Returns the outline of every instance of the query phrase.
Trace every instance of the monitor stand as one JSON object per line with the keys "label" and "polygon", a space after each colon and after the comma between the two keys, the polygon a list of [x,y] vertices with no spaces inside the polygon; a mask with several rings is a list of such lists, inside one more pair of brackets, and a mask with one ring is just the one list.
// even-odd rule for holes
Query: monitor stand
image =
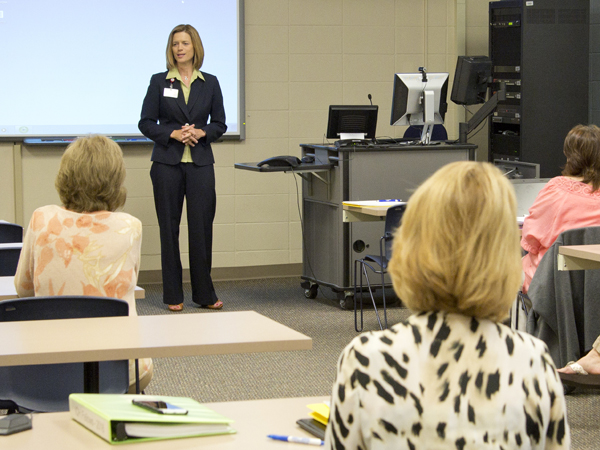
{"label": "monitor stand", "polygon": [[[421,101],[423,106],[423,119],[424,123],[420,143],[422,145],[429,145],[431,141],[431,136],[432,136],[435,118],[435,108],[434,103],[435,99],[434,92],[429,90],[423,90]],[[424,81],[426,81],[425,74],[424,72],[423,75]]]}
{"label": "monitor stand", "polygon": [[364,140],[365,138],[365,133],[340,133],[340,140]]}
{"label": "monitor stand", "polygon": [[431,141],[431,137],[433,132],[434,123],[430,124],[424,124],[420,142],[421,145],[430,145]]}

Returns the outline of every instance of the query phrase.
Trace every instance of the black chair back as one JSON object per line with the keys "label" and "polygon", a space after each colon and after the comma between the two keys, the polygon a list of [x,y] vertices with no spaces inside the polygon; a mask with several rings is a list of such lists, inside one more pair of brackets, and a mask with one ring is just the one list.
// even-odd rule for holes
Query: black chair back
{"label": "black chair back", "polygon": [[383,267],[385,270],[392,255],[392,247],[395,230],[400,226],[403,215],[406,209],[406,204],[399,204],[389,208],[386,213],[385,228],[383,239],[385,243],[385,248],[381,255],[385,256],[383,263]]}
{"label": "black chair back", "polygon": [[0,222],[0,243],[19,243],[23,242],[23,229],[20,225],[6,222]]}
{"label": "black chair back", "polygon": [[65,319],[102,317],[125,316],[129,315],[129,306],[127,302],[122,300],[104,297],[76,296],[49,296],[45,297],[36,297],[7,300],[0,302],[0,322]]}
{"label": "black chair back", "polygon": [[21,248],[0,248],[0,276],[15,276],[21,252]]}
{"label": "black chair back", "polygon": [[[83,363],[66,363],[64,364],[52,364],[0,367],[0,409],[18,410],[30,410],[43,412],[68,411],[68,394],[84,391],[83,372]],[[13,299],[0,302],[0,322],[86,318],[97,317],[128,316],[130,307],[127,302],[119,299],[87,296],[49,296]],[[122,394],[128,392],[129,382],[129,361],[104,361],[99,363],[100,393]]]}
{"label": "black chair back", "polygon": [[[431,139],[433,141],[444,141],[448,140],[447,132],[444,125],[439,124],[435,124],[433,128]],[[420,139],[423,131],[423,125],[410,125],[406,130],[403,136],[405,138],[409,138]]]}
{"label": "black chair back", "polygon": [[[406,209],[406,203],[395,205],[387,209],[386,216],[384,233],[379,242],[380,255],[365,255],[363,259],[356,259],[354,265],[354,309],[355,331],[360,332],[363,328],[363,276],[366,281],[368,290],[378,323],[381,329],[387,328],[386,296],[385,295],[385,276],[387,272],[387,267],[392,255],[392,247],[395,231],[400,226],[403,215]],[[367,267],[380,276],[383,299],[384,323],[383,325],[380,319],[379,314],[373,293],[375,288],[371,283],[368,276]],[[358,309],[360,306],[360,329],[358,325]],[[371,262],[377,264],[379,268],[374,267]],[[358,272],[360,266],[360,277]]]}

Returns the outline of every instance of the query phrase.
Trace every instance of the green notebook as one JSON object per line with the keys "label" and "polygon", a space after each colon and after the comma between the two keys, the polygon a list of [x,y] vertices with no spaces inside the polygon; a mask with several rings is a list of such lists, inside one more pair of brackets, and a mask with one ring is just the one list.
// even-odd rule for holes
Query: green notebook
{"label": "green notebook", "polygon": [[[69,406],[72,418],[96,434],[112,444],[139,442],[152,440],[199,436],[204,436],[236,433],[230,426],[233,421],[219,414],[190,398],[178,397],[134,395],[90,394],[70,394],[69,399]],[[147,400],[161,400],[185,409],[189,412],[185,415],[165,415],[146,410],[132,404],[132,399]]]}

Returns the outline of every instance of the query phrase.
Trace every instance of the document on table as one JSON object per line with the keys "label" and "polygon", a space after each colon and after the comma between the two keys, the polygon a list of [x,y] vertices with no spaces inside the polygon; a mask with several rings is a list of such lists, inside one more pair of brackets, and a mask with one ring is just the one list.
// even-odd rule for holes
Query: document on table
{"label": "document on table", "polygon": [[384,199],[380,200],[355,201],[343,201],[343,205],[359,207],[389,207],[394,206],[400,204],[406,203],[399,199]]}

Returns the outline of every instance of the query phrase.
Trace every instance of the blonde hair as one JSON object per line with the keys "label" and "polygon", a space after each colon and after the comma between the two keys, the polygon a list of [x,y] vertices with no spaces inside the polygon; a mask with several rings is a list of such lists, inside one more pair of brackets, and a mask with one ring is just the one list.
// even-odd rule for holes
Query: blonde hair
{"label": "blonde hair", "polygon": [[567,176],[582,177],[584,183],[592,184],[592,191],[597,191],[600,187],[600,128],[595,125],[575,125],[569,132],[564,142],[563,152],[567,159],[562,175]]}
{"label": "blonde hair", "polygon": [[170,32],[167,45],[166,52],[167,69],[170,70],[177,67],[173,54],[173,50],[172,48],[174,36],[176,33],[183,32],[187,33],[191,39],[194,52],[193,66],[196,70],[200,69],[203,63],[204,55],[204,50],[202,42],[198,32],[192,25],[182,24],[177,26]]}
{"label": "blonde hair", "polygon": [[114,211],[123,206],[126,199],[126,189],[123,185],[126,174],[122,152],[118,144],[103,136],[96,135],[77,139],[67,147],[62,157],[55,183],[60,199],[66,209],[77,212]]}
{"label": "blonde hair", "polygon": [[509,181],[492,164],[465,161],[452,163],[440,169],[420,186],[410,198],[400,227],[394,237],[392,258],[389,267],[394,288],[399,297],[411,310],[420,312],[443,311],[499,321],[505,318],[519,288],[521,277],[519,234],[516,219],[516,203],[514,191]]}

